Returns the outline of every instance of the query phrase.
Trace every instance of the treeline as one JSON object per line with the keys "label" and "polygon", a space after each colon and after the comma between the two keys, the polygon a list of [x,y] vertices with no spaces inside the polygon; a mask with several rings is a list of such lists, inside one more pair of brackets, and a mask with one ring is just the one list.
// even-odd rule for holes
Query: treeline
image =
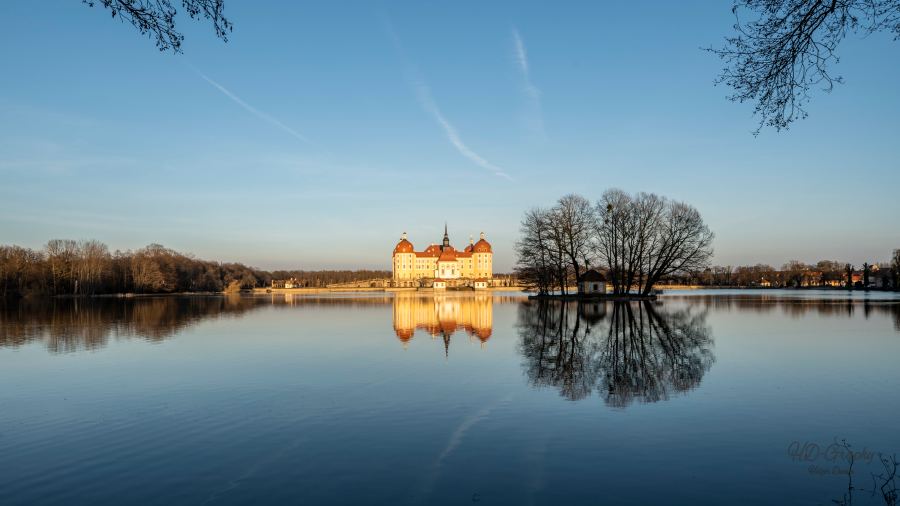
{"label": "treeline", "polygon": [[380,270],[322,270],[318,271],[298,270],[277,270],[269,273],[270,279],[279,280],[293,280],[299,283],[300,287],[324,287],[333,284],[348,283],[367,280],[389,278],[393,275],[390,271]]}
{"label": "treeline", "polygon": [[701,272],[693,273],[682,281],[686,283],[706,286],[763,287],[835,287],[858,288],[872,287],[897,289],[900,285],[900,249],[896,249],[890,262],[871,264],[865,263],[858,267],[846,262],[824,260],[811,264],[793,260],[778,268],[764,264],[749,266],[713,266]]}
{"label": "treeline", "polygon": [[31,295],[90,295],[124,293],[221,292],[269,286],[272,280],[293,277],[315,286],[348,281],[390,275],[382,271],[265,271],[239,263],[226,263],[204,260],[154,244],[141,249],[110,252],[108,246],[96,240],[75,241],[54,239],[48,242],[43,249],[37,250],[15,246],[0,246],[0,297],[4,298]]}
{"label": "treeline", "polygon": [[565,294],[569,286],[576,284],[580,290],[583,276],[591,269],[605,270],[607,280],[615,294],[639,293],[648,296],[655,285],[678,276],[701,271],[708,266],[711,255],[713,234],[705,224],[699,212],[693,206],[648,193],[628,194],[620,190],[607,190],[595,204],[580,195],[572,194],[562,197],[551,208],[537,208],[527,211],[521,223],[521,237],[515,246],[518,257],[516,275],[521,282],[542,294],[558,291]]}

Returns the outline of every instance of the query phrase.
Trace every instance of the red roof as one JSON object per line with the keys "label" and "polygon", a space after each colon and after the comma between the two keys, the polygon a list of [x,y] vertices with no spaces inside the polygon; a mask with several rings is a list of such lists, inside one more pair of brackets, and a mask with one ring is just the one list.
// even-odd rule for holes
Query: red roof
{"label": "red roof", "polygon": [[474,244],[473,251],[476,253],[488,253],[492,252],[491,245],[483,238]]}
{"label": "red roof", "polygon": [[414,248],[412,244],[407,239],[403,239],[399,241],[394,250],[394,254],[401,253],[410,253],[414,252]]}

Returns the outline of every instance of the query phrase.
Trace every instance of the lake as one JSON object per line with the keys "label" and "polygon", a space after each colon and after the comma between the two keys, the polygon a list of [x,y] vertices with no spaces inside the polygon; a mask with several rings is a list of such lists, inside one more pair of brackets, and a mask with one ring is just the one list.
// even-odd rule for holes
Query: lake
{"label": "lake", "polygon": [[10,302],[0,306],[0,505],[67,504],[591,504],[825,504],[852,499],[853,504],[885,504],[881,491],[892,489],[881,460],[900,453],[900,299],[894,294],[833,291],[671,291],[654,303],[537,303],[516,293],[419,295],[362,294],[178,297]]}

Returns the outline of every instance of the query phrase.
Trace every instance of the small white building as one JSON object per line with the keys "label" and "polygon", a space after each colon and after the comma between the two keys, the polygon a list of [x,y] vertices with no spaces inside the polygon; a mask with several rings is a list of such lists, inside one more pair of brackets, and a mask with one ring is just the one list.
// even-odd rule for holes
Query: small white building
{"label": "small white building", "polygon": [[591,269],[585,273],[582,277],[580,286],[578,288],[579,293],[584,294],[606,294],[606,278],[604,274],[594,269]]}
{"label": "small white building", "polygon": [[474,281],[474,289],[479,290],[483,290],[488,288],[488,284],[489,282],[487,279],[483,278],[479,278]]}
{"label": "small white building", "polygon": [[436,290],[445,290],[447,287],[447,283],[445,280],[441,279],[434,279],[433,284],[433,289]]}

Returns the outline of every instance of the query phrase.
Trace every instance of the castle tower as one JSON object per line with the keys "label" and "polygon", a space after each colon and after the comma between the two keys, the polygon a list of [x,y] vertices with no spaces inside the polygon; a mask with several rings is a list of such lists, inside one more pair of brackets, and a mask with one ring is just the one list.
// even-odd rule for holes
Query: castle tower
{"label": "castle tower", "polygon": [[413,286],[413,282],[415,265],[415,256],[413,244],[408,241],[406,232],[402,232],[401,239],[395,247],[393,252],[392,265],[393,281],[401,286]]}
{"label": "castle tower", "polygon": [[447,224],[445,221],[445,228],[441,249],[442,251],[446,248],[450,246],[450,242],[447,229]]}
{"label": "castle tower", "polygon": [[474,244],[472,248],[474,263],[474,267],[475,277],[488,279],[492,278],[492,248],[489,242],[486,241],[484,232],[481,232],[479,241]]}

